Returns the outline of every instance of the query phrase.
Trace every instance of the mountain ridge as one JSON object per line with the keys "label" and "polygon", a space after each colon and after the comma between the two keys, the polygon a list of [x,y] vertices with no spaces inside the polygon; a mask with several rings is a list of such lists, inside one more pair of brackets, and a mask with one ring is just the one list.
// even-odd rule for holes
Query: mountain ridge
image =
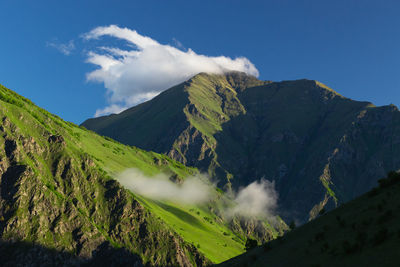
{"label": "mountain ridge", "polygon": [[[280,211],[286,219],[304,221],[315,216],[325,206],[329,208],[351,199],[372,188],[376,183],[377,179],[389,171],[400,168],[400,146],[392,131],[399,131],[396,122],[400,119],[398,110],[392,106],[375,107],[371,102],[355,101],[342,96],[327,86],[317,81],[304,79],[300,80],[279,82],[261,81],[241,73],[231,73],[224,75],[217,75],[202,73],[166,91],[147,102],[110,117],[90,119],[81,125],[127,144],[167,154],[174,159],[190,166],[195,166],[220,181],[219,186],[228,190],[238,188],[263,177],[275,181],[280,197]],[[351,168],[351,163],[344,159],[351,153],[349,160],[357,167],[368,166],[364,174]],[[390,161],[384,161],[385,155],[384,150],[394,156]]]}

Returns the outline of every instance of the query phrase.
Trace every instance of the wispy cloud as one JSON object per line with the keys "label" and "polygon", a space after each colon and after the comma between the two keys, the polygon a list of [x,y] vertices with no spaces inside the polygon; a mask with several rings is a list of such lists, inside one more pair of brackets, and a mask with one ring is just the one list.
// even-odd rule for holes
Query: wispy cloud
{"label": "wispy cloud", "polygon": [[[202,204],[215,199],[217,195],[214,186],[205,175],[198,175],[186,178],[180,185],[170,180],[168,175],[161,173],[151,177],[144,175],[139,169],[131,168],[119,174],[116,178],[123,186],[135,193],[154,200],[163,200],[177,202],[181,204]],[[239,216],[247,218],[273,218],[277,207],[278,195],[275,189],[274,183],[261,179],[260,181],[256,181],[230,195],[231,200],[229,205],[225,207],[221,207],[221,213],[228,218]]]}
{"label": "wispy cloud", "polygon": [[178,40],[175,38],[172,39],[172,40],[176,48],[177,47],[179,49],[184,50],[186,49],[182,43]]}
{"label": "wispy cloud", "polygon": [[88,52],[87,62],[96,65],[97,69],[87,74],[87,80],[104,83],[108,93],[108,99],[110,106],[96,111],[96,116],[107,114],[114,110],[121,110],[152,98],[160,92],[186,80],[198,73],[203,72],[216,73],[220,74],[229,71],[241,71],[258,77],[258,70],[246,57],[233,58],[222,56],[215,57],[197,54],[189,48],[184,51],[176,40],[176,47],[162,44],[149,37],[141,35],[133,30],[112,25],[104,27],[98,27],[83,35],[84,40],[98,40],[104,36],[116,38],[127,42],[129,48],[122,49],[118,47],[100,46],[96,49]]}
{"label": "wispy cloud", "polygon": [[51,47],[56,49],[63,54],[67,56],[71,54],[74,49],[75,51],[75,45],[73,40],[68,41],[70,42],[64,43],[57,42],[57,40],[54,41],[48,42],[46,44],[47,47]]}
{"label": "wispy cloud", "polygon": [[118,175],[117,180],[125,187],[133,192],[151,199],[158,200],[164,200],[177,202],[183,204],[193,204],[204,203],[208,201],[212,198],[213,194],[212,195],[213,190],[211,186],[199,175],[195,177],[189,177],[184,180],[182,184],[173,183],[166,174],[161,173],[152,177],[145,176],[140,170],[130,168]]}
{"label": "wispy cloud", "polygon": [[256,181],[241,189],[236,193],[234,197],[236,205],[226,210],[227,215],[230,216],[238,215],[246,217],[259,217],[270,218],[274,217],[275,211],[277,207],[278,195],[275,189],[275,185],[274,183],[264,179],[259,180],[261,181]]}

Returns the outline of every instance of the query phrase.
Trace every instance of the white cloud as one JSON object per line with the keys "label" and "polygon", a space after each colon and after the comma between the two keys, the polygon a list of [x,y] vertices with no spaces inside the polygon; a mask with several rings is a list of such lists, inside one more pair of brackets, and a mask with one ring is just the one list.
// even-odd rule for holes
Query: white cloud
{"label": "white cloud", "polygon": [[67,56],[70,55],[75,48],[75,45],[73,40],[71,40],[67,43],[59,43],[55,41],[51,42],[47,42],[46,45],[46,46],[51,47],[56,49],[63,54]]}
{"label": "white cloud", "polygon": [[135,193],[154,200],[164,200],[177,202],[183,204],[200,204],[208,201],[212,196],[212,187],[203,180],[201,176],[189,177],[184,180],[182,184],[177,184],[169,180],[168,176],[162,173],[151,177],[146,176],[139,170],[132,168],[126,170],[117,176],[117,180],[125,187]]}
{"label": "white cloud", "polygon": [[130,107],[125,106],[121,106],[114,104],[113,104],[101,109],[97,109],[95,115],[93,116],[98,117],[107,114],[117,114]]}
{"label": "white cloud", "polygon": [[178,40],[175,38],[172,39],[172,40],[176,48],[177,47],[179,49],[185,49],[184,45]]}
{"label": "white cloud", "polygon": [[277,207],[278,193],[276,192],[274,183],[267,180],[261,179],[260,181],[256,181],[243,188],[240,189],[236,195],[235,198],[236,205],[226,211],[229,216],[236,215],[240,215],[246,217],[259,217],[270,218],[274,217],[275,211]]}
{"label": "white cloud", "polygon": [[[215,187],[205,175],[198,175],[186,178],[182,184],[176,184],[170,180],[168,175],[161,173],[151,177],[145,175],[139,170],[134,168],[130,168],[117,175],[116,179],[126,188],[130,190],[134,193],[155,200],[173,201],[182,204],[202,204],[214,199],[218,199],[216,194]],[[275,216],[275,211],[277,206],[278,196],[273,182],[262,179],[252,183],[229,196],[230,200],[227,206],[224,204],[220,206],[222,214],[230,218],[234,216],[241,216],[245,218],[252,218],[273,219]]]}
{"label": "white cloud", "polygon": [[239,57],[234,59],[223,56],[213,57],[197,54],[191,49],[184,51],[176,47],[161,44],[149,37],[138,34],[136,31],[112,25],[104,27],[98,27],[83,35],[84,39],[91,40],[106,36],[112,37],[126,41],[130,47],[128,50],[115,47],[100,46],[96,51],[89,51],[87,62],[100,67],[87,74],[87,80],[104,83],[108,93],[110,106],[96,112],[97,117],[109,113],[113,110],[121,110],[147,100],[153,97],[162,91],[182,82],[201,72],[205,72],[221,74],[227,71],[241,71],[258,77],[258,70],[247,58]]}

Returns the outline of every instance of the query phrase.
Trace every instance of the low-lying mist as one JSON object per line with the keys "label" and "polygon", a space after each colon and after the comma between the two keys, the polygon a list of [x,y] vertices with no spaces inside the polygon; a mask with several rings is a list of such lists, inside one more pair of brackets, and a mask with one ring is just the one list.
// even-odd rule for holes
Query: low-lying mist
{"label": "low-lying mist", "polygon": [[[137,194],[153,200],[160,200],[169,201],[181,204],[204,204],[211,201],[217,200],[218,195],[214,184],[210,182],[206,175],[197,175],[188,177],[180,183],[176,183],[170,180],[168,175],[161,173],[151,177],[144,175],[139,169],[131,168],[119,174],[116,178],[124,187]],[[229,204],[221,211],[225,216],[230,217],[236,216],[270,218],[275,217],[275,210],[277,206],[278,195],[274,187],[274,183],[264,179],[252,183],[245,187],[241,188],[236,192],[232,192],[226,195],[230,198]]]}
{"label": "low-lying mist", "polygon": [[226,216],[232,216],[239,215],[245,217],[254,217],[271,218],[275,216],[275,211],[277,207],[278,193],[276,192],[274,183],[264,179],[259,180],[261,181],[255,181],[247,186],[239,189],[237,193],[233,193],[233,198],[235,202],[234,206],[226,210]]}
{"label": "low-lying mist", "polygon": [[138,169],[131,168],[118,175],[117,180],[126,188],[137,194],[153,200],[166,200],[186,204],[200,204],[209,201],[212,197],[212,187],[206,183],[205,178],[200,175],[188,177],[180,184],[171,181],[166,174],[161,173],[151,177],[146,176]]}

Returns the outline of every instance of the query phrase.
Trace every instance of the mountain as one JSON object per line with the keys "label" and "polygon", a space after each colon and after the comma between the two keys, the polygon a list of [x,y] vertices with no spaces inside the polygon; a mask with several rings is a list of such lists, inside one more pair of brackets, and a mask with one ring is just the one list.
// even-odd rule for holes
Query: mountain
{"label": "mountain", "polygon": [[[0,91],[0,117],[2,122],[0,129],[0,233],[3,249],[14,245],[13,251],[16,261],[24,257],[27,264],[31,259],[26,257],[26,251],[33,250],[30,256],[51,266],[54,259],[49,251],[53,250],[65,253],[63,262],[75,265],[81,264],[85,259],[96,255],[98,250],[120,253],[119,248],[125,248],[123,255],[129,255],[139,267],[142,263],[152,265],[206,265],[208,260],[192,245],[187,243],[169,227],[153,215],[126,190],[110,177],[105,168],[121,169],[128,165],[155,172],[158,168],[181,175],[189,170],[163,156],[120,145],[62,120],[35,106],[28,100],[1,86]],[[166,163],[156,168],[153,162],[158,159]],[[38,251],[44,254],[37,259]],[[8,260],[2,256],[3,263]],[[125,160],[120,160],[124,153]]]}
{"label": "mountain", "polygon": [[263,177],[274,182],[280,198],[280,214],[284,219],[302,222],[316,217],[320,210],[333,208],[360,195],[375,186],[377,180],[391,170],[400,169],[400,111],[393,105],[377,107],[368,102],[355,101],[344,97],[320,82],[311,80],[284,81],[280,82],[262,81],[238,71],[221,75],[200,73],[187,81],[163,92],[151,100],[117,114],[86,120],[82,126],[126,144],[165,154],[187,165],[196,167],[218,180],[220,188],[237,189]]}
{"label": "mountain", "polygon": [[392,172],[388,178],[381,180],[379,188],[375,188],[366,194],[337,208],[331,212],[321,215],[316,219],[290,232],[281,238],[255,248],[218,266],[227,266],[231,267],[238,266],[277,266],[281,267],[290,266],[393,266],[399,266],[398,252],[400,239],[400,229],[399,225],[400,217],[400,174]]}
{"label": "mountain", "polygon": [[[266,221],[234,219],[228,220],[218,213],[220,204],[217,199],[201,205],[189,205],[153,200],[134,194],[121,186],[115,179],[116,174],[132,167],[150,177],[161,172],[177,182],[199,173],[197,169],[188,167],[163,155],[124,145],[63,120],[36,106],[29,100],[0,85],[0,251],[3,264],[12,266],[30,263],[35,266],[80,265],[96,266],[100,264],[145,266],[204,266],[213,262],[218,263],[244,252],[244,244],[247,236],[266,241],[281,235],[287,228],[282,220],[273,226]],[[215,191],[221,201],[231,201],[219,191]]]}

